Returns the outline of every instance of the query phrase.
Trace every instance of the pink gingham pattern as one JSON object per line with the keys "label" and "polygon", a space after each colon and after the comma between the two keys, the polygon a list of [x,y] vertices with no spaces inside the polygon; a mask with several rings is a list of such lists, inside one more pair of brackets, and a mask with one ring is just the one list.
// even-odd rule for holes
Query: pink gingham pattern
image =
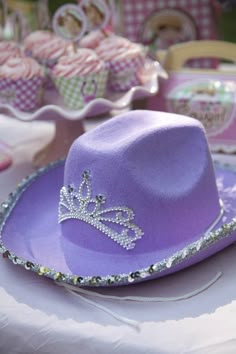
{"label": "pink gingham pattern", "polygon": [[144,63],[145,59],[143,55],[139,55],[133,58],[125,58],[121,60],[113,60],[109,62],[109,67],[112,73],[113,74],[117,74],[121,72],[122,71],[129,69],[134,71],[144,65]]}
{"label": "pink gingham pattern", "polygon": [[58,59],[53,59],[45,60],[37,58],[35,59],[43,66],[45,73],[44,88],[49,89],[55,88],[55,86],[50,74],[51,72],[51,71],[58,61]]}
{"label": "pink gingham pattern", "polygon": [[110,71],[108,81],[108,86],[110,90],[117,91],[125,91],[129,89],[134,86],[140,85],[139,73],[141,68],[144,66],[145,58],[143,55],[139,55],[133,58],[127,58],[120,60],[109,61],[109,69]]}
{"label": "pink gingham pattern", "polygon": [[[198,39],[216,39],[216,33],[212,11],[211,2],[210,0],[150,0],[146,1],[140,0],[122,0],[121,3],[122,10],[121,21],[123,21],[123,28],[124,30],[123,35],[129,39],[136,42],[140,42],[140,33],[146,19],[154,12],[166,8],[174,8],[190,15],[197,27],[198,35]],[[191,60],[191,67],[203,67],[207,68],[216,66],[217,61],[207,58],[201,59]]]}
{"label": "pink gingham pattern", "polygon": [[11,79],[0,79],[0,102],[5,104],[9,104],[18,109],[24,111],[31,111],[38,107],[41,101],[42,97],[42,93],[43,77],[36,77],[28,80],[26,79],[13,80]]}

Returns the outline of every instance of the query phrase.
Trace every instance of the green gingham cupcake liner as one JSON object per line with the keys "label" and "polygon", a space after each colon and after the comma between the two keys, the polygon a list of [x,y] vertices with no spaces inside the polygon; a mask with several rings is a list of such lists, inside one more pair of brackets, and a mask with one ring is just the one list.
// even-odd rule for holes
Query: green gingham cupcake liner
{"label": "green gingham cupcake liner", "polygon": [[85,76],[73,77],[74,78],[56,77],[52,77],[56,87],[62,97],[67,108],[74,109],[80,109],[84,107],[88,103],[94,99],[105,96],[107,79],[108,75],[108,71],[103,70],[98,73],[92,73]]}

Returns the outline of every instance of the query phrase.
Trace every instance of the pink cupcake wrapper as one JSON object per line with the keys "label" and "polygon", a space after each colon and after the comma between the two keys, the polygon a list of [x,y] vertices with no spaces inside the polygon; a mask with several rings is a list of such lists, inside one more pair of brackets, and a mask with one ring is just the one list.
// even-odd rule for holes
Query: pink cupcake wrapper
{"label": "pink cupcake wrapper", "polygon": [[54,67],[57,62],[57,60],[55,59],[48,59],[50,60],[42,59],[38,58],[33,56],[32,50],[26,49],[25,48],[24,53],[25,55],[35,59],[40,65],[44,67],[45,73],[44,84],[44,88],[51,89],[51,88],[55,88],[55,86],[50,76],[50,70]]}
{"label": "pink cupcake wrapper", "polygon": [[135,86],[139,85],[141,82],[139,76],[139,72],[143,66],[145,62],[144,56],[140,56],[130,59],[125,59],[121,61],[110,62],[110,72],[108,80],[108,89],[119,92],[126,91]]}
{"label": "pink cupcake wrapper", "polygon": [[137,86],[141,84],[141,82],[139,76],[135,74],[133,74],[129,76],[125,75],[123,78],[119,77],[120,78],[110,76],[108,80],[108,89],[117,92],[121,92],[126,91],[135,86]]}
{"label": "pink cupcake wrapper", "polygon": [[42,95],[43,77],[36,77],[28,80],[26,79],[20,79],[16,80],[10,79],[0,79],[0,103],[5,104],[9,104],[18,109],[24,111],[32,111],[40,105],[42,99]]}
{"label": "pink cupcake wrapper", "polygon": [[50,73],[54,66],[57,64],[58,60],[59,59],[45,59],[35,58],[41,66],[42,65],[45,69],[45,77],[44,86],[46,89],[50,89],[55,88],[55,86],[51,78]]}
{"label": "pink cupcake wrapper", "polygon": [[118,74],[122,71],[125,70],[130,69],[133,71],[135,71],[144,65],[145,61],[145,60],[144,56],[140,55],[139,56],[132,58],[125,58],[121,60],[110,61],[109,64],[109,68],[113,75],[114,74]]}

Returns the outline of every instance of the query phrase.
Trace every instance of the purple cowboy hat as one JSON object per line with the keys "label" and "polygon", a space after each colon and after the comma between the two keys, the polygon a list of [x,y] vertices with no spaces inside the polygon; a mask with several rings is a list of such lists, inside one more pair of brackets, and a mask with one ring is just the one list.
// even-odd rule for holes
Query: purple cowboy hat
{"label": "purple cowboy hat", "polygon": [[80,286],[101,286],[122,285],[156,278],[172,273],[196,263],[221,250],[236,240],[236,222],[234,218],[236,210],[236,174],[230,167],[213,165],[203,126],[196,120],[183,116],[167,113],[148,111],[133,111],[112,119],[80,137],[73,143],[65,163],[61,161],[42,168],[29,177],[25,178],[17,189],[2,206],[1,237],[0,248],[4,256],[27,269],[58,281]]}

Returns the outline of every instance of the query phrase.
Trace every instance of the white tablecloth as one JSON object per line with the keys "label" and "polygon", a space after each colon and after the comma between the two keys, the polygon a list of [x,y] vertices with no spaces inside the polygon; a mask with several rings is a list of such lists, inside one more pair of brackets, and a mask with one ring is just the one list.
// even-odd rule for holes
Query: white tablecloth
{"label": "white tablecloth", "polygon": [[[201,287],[213,278],[217,272],[222,272],[221,278],[209,288],[195,297],[175,302],[140,303],[96,298],[87,296],[91,300],[121,316],[137,321],[139,325],[139,330],[117,320],[110,315],[61,288],[48,279],[40,277],[19,267],[0,257],[0,354],[31,353],[98,354],[149,354],[153,353],[236,354],[236,244],[232,246],[200,264],[171,276],[151,282],[130,287],[102,290],[104,294],[154,296],[170,297],[182,295]],[[7,142],[11,146],[15,164],[9,169],[0,173],[0,202],[4,199],[21,178],[32,171],[31,160],[34,153],[52,138],[53,126],[44,122],[23,123],[0,116],[0,140]],[[236,156],[224,158],[236,162]]]}

